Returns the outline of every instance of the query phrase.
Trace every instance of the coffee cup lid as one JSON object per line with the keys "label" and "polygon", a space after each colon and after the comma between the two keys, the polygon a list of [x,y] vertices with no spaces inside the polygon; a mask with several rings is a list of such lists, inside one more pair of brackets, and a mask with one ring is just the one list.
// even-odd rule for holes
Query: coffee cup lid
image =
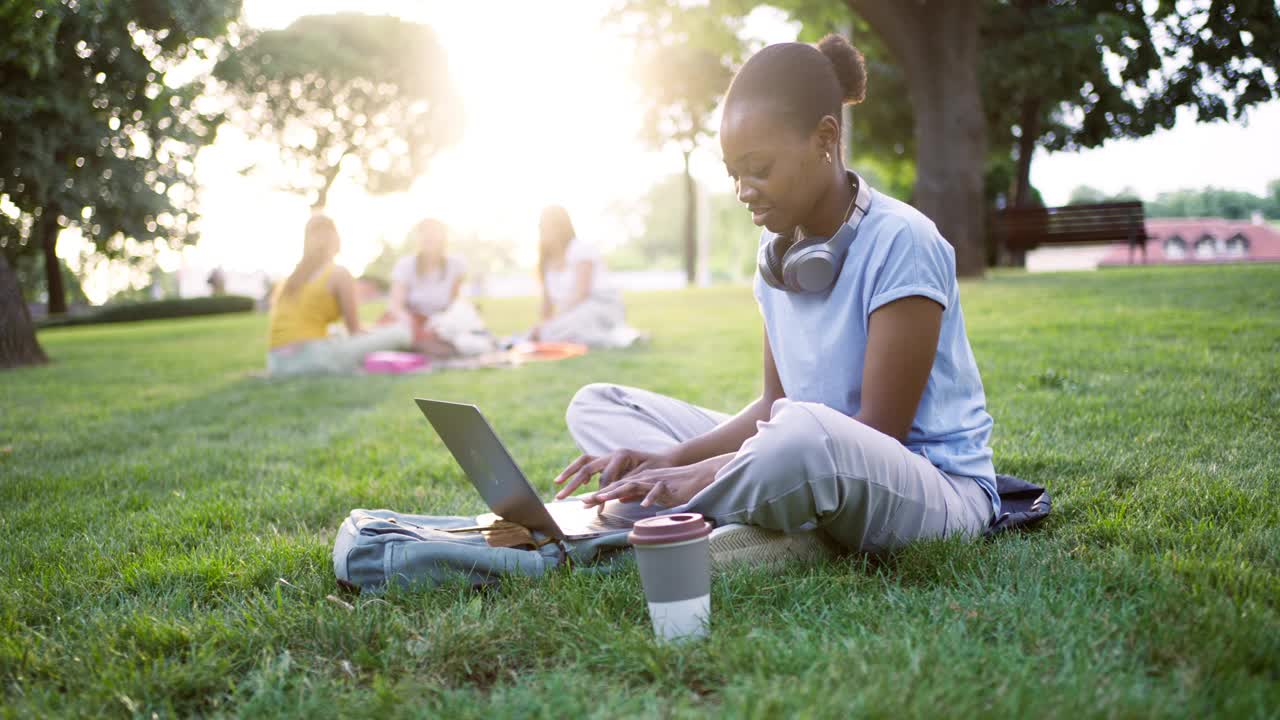
{"label": "coffee cup lid", "polygon": [[637,521],[629,535],[629,542],[634,545],[654,545],[667,544],[697,539],[710,534],[711,526],[699,513],[679,513],[668,515],[661,515]]}

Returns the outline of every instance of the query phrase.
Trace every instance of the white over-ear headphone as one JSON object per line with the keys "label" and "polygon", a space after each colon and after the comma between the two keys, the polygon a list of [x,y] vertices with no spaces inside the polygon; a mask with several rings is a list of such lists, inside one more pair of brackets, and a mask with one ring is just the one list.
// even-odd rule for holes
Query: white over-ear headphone
{"label": "white over-ear headphone", "polygon": [[[857,231],[869,208],[871,197],[870,188],[858,174],[849,169],[848,174],[855,193],[851,215],[831,238],[813,237],[802,237],[792,240],[790,246],[779,252],[778,244],[782,236],[776,235],[762,244],[758,256],[758,270],[764,282],[775,289],[804,293],[819,293],[830,289],[834,284],[848,249],[856,237]],[[795,232],[798,238],[800,234],[798,227]]]}

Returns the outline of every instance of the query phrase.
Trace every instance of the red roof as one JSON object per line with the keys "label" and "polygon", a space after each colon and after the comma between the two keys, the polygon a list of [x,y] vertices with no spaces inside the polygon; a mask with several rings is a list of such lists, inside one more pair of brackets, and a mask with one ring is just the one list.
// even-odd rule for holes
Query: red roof
{"label": "red roof", "polygon": [[[1146,244],[1147,262],[1151,264],[1205,264],[1231,262],[1280,261],[1280,231],[1270,225],[1253,223],[1249,221],[1214,218],[1148,218],[1145,223],[1149,238]],[[1106,256],[1099,262],[1100,266],[1129,264],[1129,249],[1125,242],[1113,244]],[[1197,256],[1197,243],[1207,237],[1212,243],[1212,255],[1205,257]],[[1246,244],[1244,255],[1230,253],[1228,247],[1238,243],[1237,236],[1243,237]],[[1176,256],[1177,239],[1181,238],[1184,251],[1181,257]],[[1141,252],[1134,252],[1134,263],[1141,262]],[[1176,255],[1171,258],[1167,251],[1173,251]]]}

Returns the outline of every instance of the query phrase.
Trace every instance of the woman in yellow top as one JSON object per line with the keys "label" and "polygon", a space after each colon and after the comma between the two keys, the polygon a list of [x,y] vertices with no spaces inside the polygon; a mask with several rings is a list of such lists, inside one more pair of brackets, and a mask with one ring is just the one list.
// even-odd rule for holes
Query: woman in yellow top
{"label": "woman in yellow top", "polygon": [[[354,279],[349,271],[333,262],[340,248],[340,239],[335,223],[325,215],[314,215],[306,225],[303,256],[289,277],[276,289],[271,306],[267,370],[273,376],[355,372],[369,352],[406,348],[411,342],[410,329],[403,322],[363,331],[359,320]],[[341,318],[348,332],[347,336],[328,336],[328,326]]]}

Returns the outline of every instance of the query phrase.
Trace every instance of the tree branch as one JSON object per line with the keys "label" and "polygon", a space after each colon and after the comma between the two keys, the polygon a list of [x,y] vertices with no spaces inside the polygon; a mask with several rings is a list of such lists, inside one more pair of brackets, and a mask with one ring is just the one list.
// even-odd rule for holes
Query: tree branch
{"label": "tree branch", "polygon": [[905,67],[917,68],[924,62],[918,41],[919,25],[921,21],[920,14],[928,3],[915,0],[907,0],[903,2],[889,2],[885,0],[844,0],[851,11],[859,15],[868,23],[894,56]]}

